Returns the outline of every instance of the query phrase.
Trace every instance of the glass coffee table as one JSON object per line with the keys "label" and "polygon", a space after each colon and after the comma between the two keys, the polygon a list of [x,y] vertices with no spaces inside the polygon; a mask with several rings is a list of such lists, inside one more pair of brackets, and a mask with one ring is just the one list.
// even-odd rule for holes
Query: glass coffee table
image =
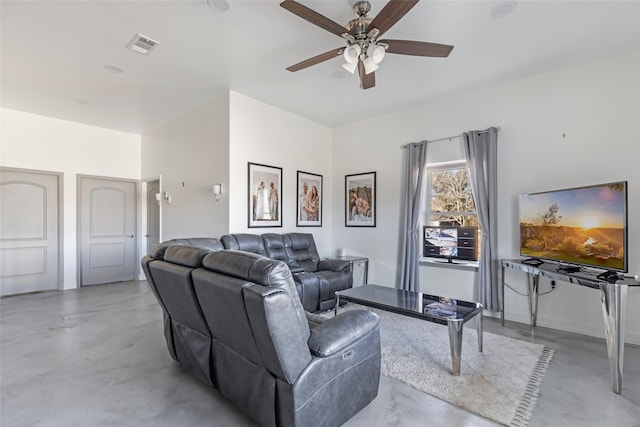
{"label": "glass coffee table", "polygon": [[335,292],[336,298],[335,315],[337,313],[341,301],[347,301],[436,323],[447,325],[448,329],[452,361],[452,372],[454,376],[460,376],[463,325],[471,319],[477,316],[478,351],[482,353],[483,315],[483,307],[480,303],[457,300],[415,292],[371,284]]}

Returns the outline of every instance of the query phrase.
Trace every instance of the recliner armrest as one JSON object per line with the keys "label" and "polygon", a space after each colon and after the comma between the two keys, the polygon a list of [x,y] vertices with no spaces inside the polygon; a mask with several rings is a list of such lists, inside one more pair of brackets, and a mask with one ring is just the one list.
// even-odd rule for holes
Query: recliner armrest
{"label": "recliner armrest", "polygon": [[353,310],[341,313],[337,316],[322,323],[312,330],[308,342],[309,348],[312,354],[317,357],[328,357],[343,349],[371,331],[379,327],[379,318],[375,313],[365,310]]}
{"label": "recliner armrest", "polygon": [[327,270],[339,272],[344,270],[345,272],[350,270],[350,266],[349,261],[336,259],[327,259],[321,260],[318,264],[318,271],[323,270]]}

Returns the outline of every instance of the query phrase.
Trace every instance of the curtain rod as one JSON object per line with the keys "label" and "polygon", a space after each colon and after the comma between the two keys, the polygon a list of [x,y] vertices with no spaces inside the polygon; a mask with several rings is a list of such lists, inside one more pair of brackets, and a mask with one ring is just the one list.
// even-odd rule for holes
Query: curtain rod
{"label": "curtain rod", "polygon": [[[427,140],[427,143],[437,142],[446,140],[450,140],[463,137],[463,133],[458,135],[432,140]],[[412,143],[408,144],[405,144],[401,146],[402,150],[413,144],[419,144],[417,143]],[[486,133],[490,130],[486,130],[484,131],[480,131],[477,133]],[[496,127],[497,131],[501,131],[501,127]]]}

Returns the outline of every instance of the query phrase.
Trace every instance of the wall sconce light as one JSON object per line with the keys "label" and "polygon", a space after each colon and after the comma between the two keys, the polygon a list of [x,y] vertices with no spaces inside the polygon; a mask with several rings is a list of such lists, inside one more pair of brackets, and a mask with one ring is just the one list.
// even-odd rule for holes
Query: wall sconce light
{"label": "wall sconce light", "polygon": [[171,198],[166,191],[164,192],[163,193],[163,198],[169,205],[172,201],[172,199]]}
{"label": "wall sconce light", "polygon": [[216,201],[219,201],[222,193],[222,184],[214,184],[213,187],[213,193],[215,197]]}

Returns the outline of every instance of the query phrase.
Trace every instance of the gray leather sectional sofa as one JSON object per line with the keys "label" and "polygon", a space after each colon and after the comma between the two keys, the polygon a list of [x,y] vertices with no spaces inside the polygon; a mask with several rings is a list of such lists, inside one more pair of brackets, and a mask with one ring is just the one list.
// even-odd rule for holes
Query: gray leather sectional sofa
{"label": "gray leather sectional sofa", "polygon": [[335,291],[342,290],[352,287],[353,280],[348,261],[334,259],[330,260],[321,260],[316,247],[313,235],[308,233],[288,233],[284,234],[268,233],[260,235],[239,233],[224,235],[219,239],[211,238],[174,239],[162,243],[155,249],[154,254],[162,253],[165,247],[179,245],[191,245],[214,250],[229,249],[250,252],[285,262],[293,274],[295,285],[305,311],[314,312],[320,312],[332,309],[335,305]]}
{"label": "gray leather sectional sofa", "polygon": [[267,256],[267,257],[285,262],[289,267],[294,276],[294,280],[304,308],[310,312],[327,311],[335,306],[335,291],[350,288],[353,281],[348,262],[343,260],[321,260],[312,234],[304,233],[289,233],[283,234],[267,233],[262,235],[246,234],[231,234],[222,236],[221,241],[226,249],[242,250]]}
{"label": "gray leather sectional sofa", "polygon": [[218,239],[186,239],[160,245],[152,255],[143,258],[142,265],[150,286],[163,310],[165,339],[171,356],[196,377],[214,387],[261,426],[338,426],[352,417],[377,396],[380,371],[380,351],[379,320],[375,314],[362,310],[345,311],[330,320],[305,312],[297,292],[291,269],[284,262],[253,253],[226,249]]}

